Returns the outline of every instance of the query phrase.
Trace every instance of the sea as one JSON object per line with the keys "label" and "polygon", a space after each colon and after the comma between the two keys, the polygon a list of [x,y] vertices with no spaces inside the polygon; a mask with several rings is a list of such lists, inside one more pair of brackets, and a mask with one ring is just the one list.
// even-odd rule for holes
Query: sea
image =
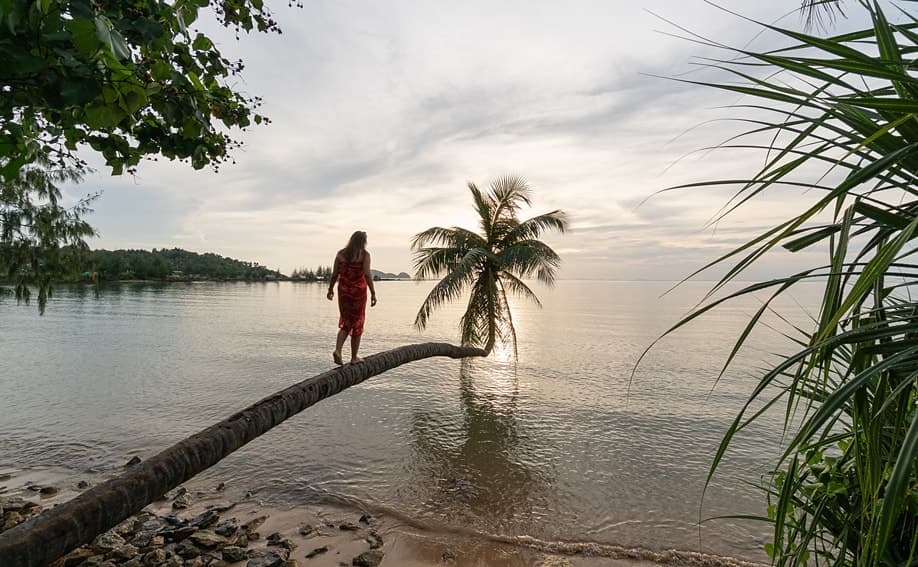
{"label": "sea", "polygon": [[[555,542],[694,551],[764,562],[769,524],[744,517],[765,516],[767,501],[761,488],[782,447],[783,406],[767,413],[741,433],[709,480],[710,465],[723,435],[767,367],[792,350],[793,325],[807,328],[819,302],[820,286],[806,283],[772,303],[773,309],[725,370],[733,345],[767,296],[750,296],[728,302],[669,334],[665,333],[707,296],[713,282],[603,281],[560,280],[554,287],[533,286],[543,305],[515,298],[511,302],[519,348],[500,344],[490,358],[461,361],[437,357],[403,365],[308,408],[198,476],[196,482],[218,484],[275,505],[342,504],[391,514],[429,529]],[[325,284],[301,282],[237,283],[195,282],[104,285],[97,296],[92,286],[58,286],[43,317],[35,306],[0,300],[0,470],[62,470],[71,477],[116,474],[131,456],[147,458],[272,393],[331,368],[338,307],[325,298]],[[432,341],[457,342],[461,301],[435,312],[428,328],[420,332],[413,325],[417,310],[434,284],[428,281],[379,281],[377,306],[368,309],[362,356],[408,344]],[[736,282],[719,293],[733,292],[743,285]]]}

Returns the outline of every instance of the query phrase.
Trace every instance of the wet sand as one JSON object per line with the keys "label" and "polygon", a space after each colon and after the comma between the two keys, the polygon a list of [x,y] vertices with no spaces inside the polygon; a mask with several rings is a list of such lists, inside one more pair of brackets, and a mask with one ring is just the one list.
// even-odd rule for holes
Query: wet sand
{"label": "wet sand", "polygon": [[[240,498],[238,492],[192,480],[183,489],[170,491],[165,498],[148,506],[144,511],[160,517],[173,515],[188,521],[216,508],[222,520],[234,519],[241,525],[251,522],[257,526],[257,533],[245,546],[251,557],[278,551],[287,556],[286,566],[338,567],[363,564],[357,558],[368,551],[382,557],[381,566],[424,567],[439,565],[514,567],[651,567],[660,565],[730,567],[751,567],[758,564],[684,551],[653,552],[649,550],[580,542],[548,542],[526,537],[496,536],[460,529],[433,528],[390,514],[344,506],[307,504],[291,507],[265,505],[249,492]],[[74,478],[66,472],[48,469],[23,470],[0,470],[0,499],[21,498],[48,509],[75,496],[90,486],[104,481],[103,476]],[[225,564],[245,566],[248,559]],[[175,508],[181,494],[181,507]]]}

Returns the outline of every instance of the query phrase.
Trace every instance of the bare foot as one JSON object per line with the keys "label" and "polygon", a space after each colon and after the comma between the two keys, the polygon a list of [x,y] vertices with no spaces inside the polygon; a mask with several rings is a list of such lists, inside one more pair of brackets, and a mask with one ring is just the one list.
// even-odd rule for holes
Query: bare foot
{"label": "bare foot", "polygon": [[340,353],[336,351],[332,353],[334,362],[338,365],[343,365],[343,362]]}
{"label": "bare foot", "polygon": [[350,364],[356,364],[364,362],[364,359],[359,357],[353,357],[349,363]]}

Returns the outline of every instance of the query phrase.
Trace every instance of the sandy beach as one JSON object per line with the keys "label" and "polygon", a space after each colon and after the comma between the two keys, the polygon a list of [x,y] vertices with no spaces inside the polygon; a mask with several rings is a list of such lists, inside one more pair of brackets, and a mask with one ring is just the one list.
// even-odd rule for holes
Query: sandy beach
{"label": "sandy beach", "polygon": [[[411,567],[438,565],[518,567],[526,566],[559,567],[571,566],[648,567],[659,565],[751,566],[755,564],[685,551],[654,551],[597,544],[542,541],[526,537],[498,536],[423,524],[375,510],[327,504],[283,507],[261,503],[256,494],[192,479],[91,544],[72,553],[67,560],[55,563],[62,567],[135,567],[152,565],[278,567],[310,566],[325,567],[389,565]],[[105,479],[102,475],[77,479],[60,470],[0,470],[0,526],[4,529],[67,500]],[[159,533],[150,537],[150,525]],[[144,525],[149,533],[143,539]]]}

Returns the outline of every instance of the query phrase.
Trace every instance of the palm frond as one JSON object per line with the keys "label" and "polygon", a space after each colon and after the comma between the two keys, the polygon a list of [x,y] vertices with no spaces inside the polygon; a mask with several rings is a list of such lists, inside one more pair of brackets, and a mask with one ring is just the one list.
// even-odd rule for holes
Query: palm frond
{"label": "palm frond", "polygon": [[516,223],[506,231],[500,242],[501,247],[511,246],[516,242],[522,240],[534,240],[539,238],[543,233],[555,230],[563,234],[569,227],[566,213],[560,210],[556,210],[533,217],[521,222]]}
{"label": "palm frond", "polygon": [[523,281],[512,274],[507,272],[502,272],[500,275],[500,282],[504,288],[514,295],[528,299],[535,303],[538,307],[542,308],[542,303],[536,295]]}
{"label": "palm frond", "polygon": [[426,326],[430,316],[433,310],[443,304],[458,299],[466,287],[474,283],[476,275],[475,265],[479,260],[481,253],[477,250],[467,251],[467,252],[453,268],[434,287],[428,294],[418,311],[415,320],[415,327],[419,330],[423,330]]}
{"label": "palm frond", "polygon": [[482,237],[471,231],[460,227],[445,228],[441,227],[433,227],[415,235],[412,240],[412,249],[419,249],[429,244],[438,245],[442,245],[455,248],[487,248],[488,244]]}
{"label": "palm frond", "polygon": [[496,262],[502,271],[518,275],[525,278],[535,274],[538,280],[547,285],[554,285],[556,271],[560,266],[561,260],[551,247],[538,240],[526,240],[517,242],[512,246],[503,249],[496,256]]}
{"label": "palm frond", "polygon": [[517,213],[523,204],[530,206],[531,189],[526,181],[522,178],[514,176],[506,176],[497,179],[491,183],[489,193],[494,205],[492,221],[496,222],[502,219],[515,219]]}
{"label": "palm frond", "polygon": [[473,183],[469,181],[468,187],[472,195],[475,208],[485,240],[491,232],[495,216],[495,204],[492,198],[483,194],[479,188]]}
{"label": "palm frond", "polygon": [[490,352],[496,338],[496,330],[502,322],[502,314],[498,309],[495,280],[487,273],[480,275],[472,285],[466,309],[460,322],[461,341],[463,345],[483,347]]}

